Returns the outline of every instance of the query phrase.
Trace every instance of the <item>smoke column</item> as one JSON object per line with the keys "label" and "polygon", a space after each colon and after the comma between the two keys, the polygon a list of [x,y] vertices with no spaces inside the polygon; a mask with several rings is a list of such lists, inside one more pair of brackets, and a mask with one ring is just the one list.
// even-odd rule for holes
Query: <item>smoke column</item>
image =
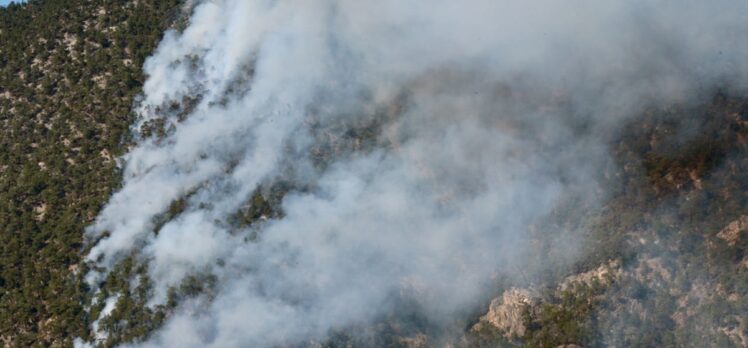
{"label": "smoke column", "polygon": [[[746,4],[742,1],[633,1],[343,0],[218,0],[193,3],[188,26],[181,32],[169,31],[144,68],[148,78],[137,111],[136,144],[123,159],[123,184],[87,232],[93,245],[87,260],[99,268],[86,276],[93,289],[120,260],[132,254],[146,263],[154,288],[152,304],[164,303],[169,289],[194,274],[212,274],[216,280],[216,294],[186,300],[143,347],[265,347],[323,341],[331,331],[368,323],[395,308],[398,297],[412,297],[434,327],[445,329],[485,298],[485,286],[495,274],[516,275],[528,250],[527,226],[548,214],[565,192],[599,193],[595,179],[607,162],[605,139],[623,118],[647,106],[668,102],[693,102],[700,93],[722,83],[744,88],[748,80]],[[282,215],[237,228],[230,221],[251,199],[254,192],[281,181],[294,183],[281,202]],[[369,145],[350,144],[351,151],[328,151],[321,162],[314,154],[321,144],[342,144],[346,130],[374,129]],[[186,204],[176,217],[162,225],[155,222],[176,199]],[[572,259],[577,252],[574,239],[557,244]],[[159,136],[142,131],[156,124],[163,130]]]}

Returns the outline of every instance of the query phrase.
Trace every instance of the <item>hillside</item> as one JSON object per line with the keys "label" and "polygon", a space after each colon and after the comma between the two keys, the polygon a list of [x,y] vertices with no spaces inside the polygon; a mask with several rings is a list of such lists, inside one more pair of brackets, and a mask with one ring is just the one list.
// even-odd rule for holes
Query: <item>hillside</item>
{"label": "hillside", "polygon": [[[172,0],[35,0],[0,8],[0,342],[6,347],[111,347],[126,343],[177,346],[362,347],[748,347],[748,95],[740,83],[713,72],[731,66],[729,59],[688,69],[702,51],[661,64],[663,53],[681,53],[677,42],[658,48],[632,34],[642,50],[615,64],[579,63],[593,71],[570,82],[565,74],[543,80],[550,71],[532,66],[505,74],[484,68],[480,50],[468,45],[436,63],[400,46],[404,42],[435,56],[430,39],[447,35],[408,35],[414,26],[366,27],[368,20],[352,29],[331,19],[345,11],[378,12],[371,8],[310,9],[253,16],[272,7],[264,2],[223,2],[193,13],[195,3]],[[694,83],[670,98],[671,83]],[[351,30],[351,36],[329,34],[338,29],[319,17]],[[651,83],[663,70],[667,83]],[[380,41],[387,43],[385,51],[371,50]],[[573,39],[578,49],[596,51]],[[258,35],[246,34],[256,21]],[[228,5],[247,11],[245,19]]]}
{"label": "hillside", "polygon": [[118,182],[114,159],[122,154],[132,118],[130,110],[144,79],[141,69],[143,62],[158,42],[163,31],[179,13],[175,1],[31,1],[27,4],[0,8],[0,186],[0,336],[6,346],[70,346],[74,337],[85,335],[89,319],[83,308],[87,291],[81,282],[84,228],[91,222]]}
{"label": "hillside", "polygon": [[[634,119],[611,145],[619,170],[604,175],[615,179],[618,188],[602,207],[594,209],[589,218],[588,256],[553,282],[538,282],[522,290],[518,299],[516,290],[509,290],[491,304],[491,311],[471,330],[479,342],[493,346],[496,341],[523,341],[530,346],[553,347],[569,344],[584,346],[663,346],[738,347],[748,345],[748,259],[746,255],[747,231],[744,221],[748,213],[747,169],[748,99],[717,93],[711,102],[691,108],[673,106],[660,110],[652,110]],[[500,319],[505,312],[517,314],[518,318]],[[522,329],[510,331],[510,323]],[[501,307],[514,303],[514,307]]]}

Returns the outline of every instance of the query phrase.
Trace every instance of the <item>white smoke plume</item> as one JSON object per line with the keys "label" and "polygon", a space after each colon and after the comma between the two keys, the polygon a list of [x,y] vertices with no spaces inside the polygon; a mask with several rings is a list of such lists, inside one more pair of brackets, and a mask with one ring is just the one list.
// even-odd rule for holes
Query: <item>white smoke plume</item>
{"label": "white smoke plume", "polygon": [[[186,347],[265,347],[323,340],[330,331],[366,323],[394,308],[396,295],[411,291],[425,314],[443,328],[481,300],[491,276],[524,267],[528,225],[548,214],[565,191],[597,191],[595,180],[606,160],[605,139],[623,117],[658,102],[692,102],[695,95],[721,83],[744,89],[748,78],[748,24],[745,1],[653,1],[329,0],[208,0],[196,3],[184,32],[169,31],[144,68],[148,77],[135,130],[166,116],[163,136],[141,135],[136,146],[123,158],[123,187],[111,199],[88,232],[95,244],[87,258],[101,268],[87,278],[94,287],[118,261],[130,254],[148,262],[154,289],[153,303],[164,303],[168,289],[193,274],[209,272],[217,278],[216,294],[183,302],[174,315],[143,346]],[[236,231],[228,221],[259,189],[280,179],[297,183],[282,201],[283,215]],[[312,153],[320,138],[339,139],[333,130],[371,123],[382,124],[371,147],[315,163]],[[186,209],[161,227],[154,222],[177,199],[186,199]],[[573,240],[559,245],[573,255]]]}

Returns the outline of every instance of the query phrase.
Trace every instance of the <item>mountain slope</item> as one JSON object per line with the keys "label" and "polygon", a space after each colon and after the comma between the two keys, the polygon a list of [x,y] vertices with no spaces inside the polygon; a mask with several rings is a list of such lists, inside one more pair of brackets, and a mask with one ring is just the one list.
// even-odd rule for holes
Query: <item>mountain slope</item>
{"label": "mountain slope", "polygon": [[[440,66],[412,78],[397,92],[379,99],[366,93],[352,93],[334,77],[330,89],[365,106],[327,107],[340,96],[321,93],[309,98],[321,103],[307,109],[308,143],[283,142],[283,150],[304,160],[282,164],[280,174],[267,176],[224,220],[214,222],[244,248],[259,254],[265,227],[283,221],[289,208],[299,210],[299,196],[323,192],[303,202],[310,205],[335,200],[323,187],[339,184],[321,174],[341,169],[355,160],[384,153],[403,158],[416,179],[415,193],[435,188],[435,210],[446,216],[467,208],[454,202],[469,202],[495,180],[491,171],[462,176],[476,163],[483,165],[497,159],[519,167],[529,162],[558,161],[557,154],[569,155],[571,165],[586,165],[586,156],[599,154],[585,147],[601,137],[607,162],[589,158],[594,170],[540,165],[570,188],[540,221],[517,222],[516,257],[522,260],[475,282],[482,288],[452,319],[418,302],[431,290],[413,279],[393,275],[397,287],[381,302],[363,302],[371,308],[353,308],[373,317],[322,329],[324,338],[305,336],[285,346],[316,347],[417,347],[440,346],[471,347],[748,346],[748,95],[726,82],[694,92],[695,98],[650,106],[635,105],[602,135],[594,134],[594,109],[568,94],[512,76],[509,81],[487,82],[474,70]],[[127,246],[97,283],[83,278],[100,270],[95,262],[82,261],[99,240],[84,240],[84,234],[113,194],[127,184],[117,166],[118,158],[137,146],[131,138],[133,111],[146,79],[142,68],[167,29],[187,26],[180,0],[36,0],[0,9],[0,341],[6,346],[72,346],[75,340],[106,347],[152,339],[185,304],[208,308],[233,277],[251,275],[253,264],[241,264],[221,280],[227,261],[222,257],[189,269],[182,278],[161,283],[164,302],[154,304],[153,256],[139,255],[142,240]],[[256,263],[273,273],[297,276],[238,288],[262,295],[276,290],[281,309],[312,309],[330,304],[305,294],[347,285],[330,281],[339,273],[323,273],[318,279],[294,270],[296,254],[280,252],[275,264]],[[198,202],[199,191],[236,170],[250,141],[218,160],[227,160],[215,176],[181,193],[145,225],[149,237],[183,231],[164,227],[193,211],[210,211],[213,202]],[[197,86],[181,99],[165,97],[138,131],[157,150],[210,94]],[[239,64],[235,76],[203,106],[217,115],[253,90],[257,56]],[[333,246],[346,235],[329,233],[315,261],[337,268]],[[403,243],[369,239],[365,243],[387,246],[370,255],[363,270],[393,249],[411,253]],[[434,131],[419,117],[399,124],[423,100],[437,116]],[[393,216],[415,214],[424,199],[402,208],[395,197],[383,204]],[[480,240],[452,239],[482,251],[481,256],[503,265],[505,248],[487,256]],[[449,275],[464,274],[469,253],[456,253],[443,265],[456,265]],[[408,242],[433,245],[447,253],[456,247],[417,236]],[[393,167],[375,167],[361,186],[371,185]],[[203,64],[197,56],[184,56],[164,65]],[[498,136],[528,140],[490,148]],[[198,158],[225,145],[220,133]],[[243,140],[251,137],[227,126],[226,139]],[[433,141],[422,148],[406,147],[417,135]],[[464,130],[491,130],[483,139],[464,137]],[[595,182],[594,189],[574,191],[576,180]],[[333,226],[338,215],[316,209],[311,220],[332,216]],[[546,124],[561,125],[562,136],[550,137]],[[411,258],[394,258],[384,269],[396,269]],[[357,276],[358,251],[345,260]],[[591,104],[604,95],[585,91],[583,100]],[[174,249],[187,250],[206,239],[192,239]],[[476,121],[441,134],[440,126]],[[481,157],[488,149],[507,152],[507,156]],[[454,282],[451,276],[434,277],[439,285]],[[245,324],[246,316],[236,316],[227,325]],[[519,197],[501,209],[514,213]],[[313,174],[290,180],[295,169]],[[457,151],[437,151],[449,140]],[[297,238],[270,246],[283,250]],[[281,339],[294,328],[276,327]],[[360,289],[376,288],[376,282],[367,279]],[[335,51],[347,62],[355,54]],[[361,119],[346,118],[348,112],[364,114]],[[103,241],[115,231],[99,231]],[[442,305],[451,298],[427,299]],[[375,226],[381,215],[364,222]],[[511,192],[511,184],[493,189]],[[499,178],[512,182],[519,174]],[[335,313],[349,314],[346,305]],[[529,210],[544,204],[532,201]],[[435,275],[441,270],[423,267]],[[473,204],[475,211],[488,204]],[[581,172],[591,177],[574,178]]]}
{"label": "mountain slope", "polygon": [[7,346],[69,346],[75,336],[86,336],[88,319],[82,305],[85,301],[86,290],[80,281],[83,230],[89,224],[118,182],[114,159],[122,153],[131,120],[130,110],[144,78],[141,72],[142,63],[158,42],[165,29],[178,13],[177,1],[142,1],[50,0],[0,8],[0,186],[0,336]]}

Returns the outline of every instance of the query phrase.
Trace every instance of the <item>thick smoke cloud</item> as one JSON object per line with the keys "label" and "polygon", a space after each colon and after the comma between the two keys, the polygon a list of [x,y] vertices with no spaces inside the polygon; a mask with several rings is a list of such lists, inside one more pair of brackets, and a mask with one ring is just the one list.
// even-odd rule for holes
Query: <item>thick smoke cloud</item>
{"label": "thick smoke cloud", "polygon": [[[495,273],[512,274],[524,265],[528,226],[551,211],[561,195],[572,190],[591,194],[599,189],[594,181],[606,159],[605,139],[624,116],[658,102],[692,102],[697,93],[723,83],[743,88],[748,80],[746,3],[739,1],[484,1],[214,0],[197,3],[184,32],[170,31],[144,67],[148,77],[134,130],[165,116],[165,137],[140,136],[138,143],[123,159],[124,185],[111,199],[87,234],[96,242],[87,258],[102,268],[87,275],[93,286],[122,258],[133,253],[147,262],[154,285],[153,303],[164,303],[168,289],[190,275],[207,272],[217,277],[215,298],[197,298],[182,304],[171,320],[143,346],[218,347],[247,346],[260,347],[322,340],[329,331],[367,322],[393,308],[395,297],[410,293],[435,325],[445,327],[484,297],[484,287]],[[309,155],[321,132],[341,124],[348,127],[374,120],[383,124],[375,146],[316,165]],[[284,216],[235,231],[228,222],[258,187],[282,178],[308,188],[289,192],[282,202]],[[155,220],[175,200],[186,197],[186,209],[154,234]],[[572,240],[564,244],[573,258]],[[259,232],[259,238],[250,241],[248,235]]]}

